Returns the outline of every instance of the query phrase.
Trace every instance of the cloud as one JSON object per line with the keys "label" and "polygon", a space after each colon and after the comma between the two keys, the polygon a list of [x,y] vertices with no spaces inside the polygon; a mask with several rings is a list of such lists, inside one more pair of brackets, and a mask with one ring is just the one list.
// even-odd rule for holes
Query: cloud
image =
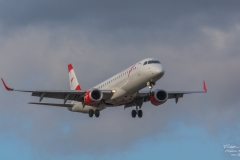
{"label": "cloud", "polygon": [[0,71],[1,75],[11,87],[31,89],[69,89],[67,70],[67,64],[72,63],[82,88],[87,89],[102,81],[136,62],[148,57],[158,58],[165,68],[166,72],[162,80],[158,82],[155,88],[160,88],[168,90],[197,90],[202,89],[202,79],[207,80],[208,94],[185,95],[177,105],[171,100],[159,107],[155,107],[148,103],[143,106],[144,115],[142,119],[132,119],[130,115],[131,109],[123,110],[123,107],[106,109],[101,113],[101,117],[91,119],[86,115],[78,113],[72,113],[63,108],[26,105],[30,101],[37,101],[39,100],[25,93],[6,92],[3,87],[0,92],[1,98],[1,121],[0,125],[1,131],[17,133],[15,138],[20,139],[32,146],[34,152],[46,154],[79,154],[92,153],[93,149],[95,154],[107,153],[119,150],[126,150],[136,142],[145,137],[153,137],[163,132],[174,133],[174,129],[169,124],[180,121],[189,126],[202,126],[209,134],[216,135],[219,131],[224,132],[225,128],[235,129],[238,125],[239,102],[238,97],[240,88],[238,84],[240,77],[238,73],[239,63],[239,24],[236,20],[238,2],[233,6],[228,4],[235,1],[227,2],[193,2],[188,1],[174,2],[155,1],[147,2],[114,2],[74,1],[68,2],[60,1],[38,1],[32,2],[2,1],[0,6],[1,31],[0,42]]}
{"label": "cloud", "polygon": [[[79,27],[87,29],[90,27],[92,30],[113,31],[130,28],[139,29],[147,29],[170,28],[174,26],[176,21],[181,20],[182,18],[191,16],[197,14],[203,14],[207,23],[219,27],[228,26],[232,24],[233,19],[237,20],[239,1],[235,0],[230,2],[228,1],[195,1],[188,0],[182,1],[158,1],[154,0],[150,1],[115,1],[105,0],[100,2],[98,1],[80,1],[74,0],[70,1],[58,0],[46,1],[46,0],[30,2],[25,0],[20,2],[16,0],[9,2],[5,0],[0,1],[0,18],[4,27],[7,28],[12,28],[25,27],[29,25],[47,25],[53,27],[70,24],[73,27]],[[225,23],[221,22],[225,21]]]}

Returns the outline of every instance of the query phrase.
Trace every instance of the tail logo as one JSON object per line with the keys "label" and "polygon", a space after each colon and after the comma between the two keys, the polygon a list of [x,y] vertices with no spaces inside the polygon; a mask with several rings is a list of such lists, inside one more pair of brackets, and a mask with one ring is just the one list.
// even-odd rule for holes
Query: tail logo
{"label": "tail logo", "polygon": [[71,80],[71,84],[72,82],[74,78],[74,76]]}

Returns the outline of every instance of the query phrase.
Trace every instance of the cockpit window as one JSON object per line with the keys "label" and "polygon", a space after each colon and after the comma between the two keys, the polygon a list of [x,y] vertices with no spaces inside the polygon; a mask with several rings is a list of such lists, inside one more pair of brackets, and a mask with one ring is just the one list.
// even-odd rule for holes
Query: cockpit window
{"label": "cockpit window", "polygon": [[150,64],[161,64],[160,61],[156,60],[151,60],[149,61],[145,61],[143,65]]}
{"label": "cockpit window", "polygon": [[155,63],[160,64],[160,62],[156,60],[155,60],[148,61],[148,64],[152,64]]}

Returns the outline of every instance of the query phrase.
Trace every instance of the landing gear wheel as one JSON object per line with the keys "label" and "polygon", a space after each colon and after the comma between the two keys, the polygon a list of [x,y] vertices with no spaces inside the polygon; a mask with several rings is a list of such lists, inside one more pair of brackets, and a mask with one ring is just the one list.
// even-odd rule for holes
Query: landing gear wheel
{"label": "landing gear wheel", "polygon": [[139,110],[138,113],[138,117],[141,118],[143,114],[142,110]]}
{"label": "landing gear wheel", "polygon": [[136,110],[132,110],[132,117],[135,118],[137,113]]}
{"label": "landing gear wheel", "polygon": [[94,112],[91,108],[89,111],[89,117],[93,117]]}
{"label": "landing gear wheel", "polygon": [[99,109],[96,109],[95,112],[95,116],[98,117],[100,116],[100,112]]}

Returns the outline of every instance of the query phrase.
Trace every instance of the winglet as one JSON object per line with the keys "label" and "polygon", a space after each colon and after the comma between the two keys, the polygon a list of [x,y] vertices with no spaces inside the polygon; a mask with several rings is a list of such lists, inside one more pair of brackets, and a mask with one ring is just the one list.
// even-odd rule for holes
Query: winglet
{"label": "winglet", "polygon": [[206,93],[207,91],[206,82],[204,80],[203,82],[203,89]]}
{"label": "winglet", "polygon": [[12,91],[13,89],[8,87],[5,83],[3,79],[1,77],[2,83],[3,81],[4,87],[7,89],[5,90]]}

